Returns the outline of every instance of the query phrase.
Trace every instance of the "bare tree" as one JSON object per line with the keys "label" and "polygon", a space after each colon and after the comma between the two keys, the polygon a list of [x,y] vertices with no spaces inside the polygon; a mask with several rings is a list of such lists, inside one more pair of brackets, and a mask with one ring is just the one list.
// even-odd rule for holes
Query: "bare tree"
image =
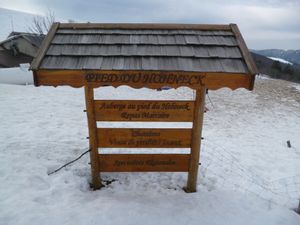
{"label": "bare tree", "polygon": [[36,16],[33,18],[33,22],[29,28],[29,32],[34,33],[40,34],[44,34],[48,33],[49,30],[53,22],[55,22],[55,16],[53,11],[49,10],[48,11],[44,17],[40,16]]}

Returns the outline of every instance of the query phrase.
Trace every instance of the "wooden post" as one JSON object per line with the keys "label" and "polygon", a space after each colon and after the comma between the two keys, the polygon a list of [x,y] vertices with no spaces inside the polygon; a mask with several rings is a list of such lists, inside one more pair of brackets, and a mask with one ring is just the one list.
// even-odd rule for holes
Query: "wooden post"
{"label": "wooden post", "polygon": [[196,192],[197,190],[197,180],[199,163],[200,153],[201,137],[202,133],[203,119],[204,112],[205,98],[206,89],[203,85],[201,88],[196,90],[196,96],[194,110],[194,116],[192,132],[191,152],[189,169],[188,176],[187,186],[185,189],[186,192]]}
{"label": "wooden post", "polygon": [[100,175],[99,165],[98,154],[97,132],[97,126],[95,118],[94,105],[94,91],[92,87],[86,86],[85,87],[85,93],[86,107],[88,123],[89,136],[90,150],[91,169],[92,177],[92,182],[93,188],[94,190],[99,189],[102,187]]}

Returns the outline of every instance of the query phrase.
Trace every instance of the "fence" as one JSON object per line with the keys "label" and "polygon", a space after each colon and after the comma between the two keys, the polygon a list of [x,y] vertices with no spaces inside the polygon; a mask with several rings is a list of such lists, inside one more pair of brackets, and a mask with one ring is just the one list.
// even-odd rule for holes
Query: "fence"
{"label": "fence", "polygon": [[297,205],[300,198],[300,175],[293,176],[270,181],[265,180],[239,163],[239,160],[230,152],[221,146],[213,143],[210,139],[205,139],[202,144],[200,174],[200,182],[209,189],[213,189],[217,187],[220,187],[241,192],[248,194],[254,195],[266,201],[271,205],[274,204],[288,206],[288,207]]}

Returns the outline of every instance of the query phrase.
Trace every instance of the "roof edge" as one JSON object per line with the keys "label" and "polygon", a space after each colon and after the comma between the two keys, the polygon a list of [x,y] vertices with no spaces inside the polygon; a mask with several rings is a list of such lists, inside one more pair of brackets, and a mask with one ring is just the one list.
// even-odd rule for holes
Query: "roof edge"
{"label": "roof edge", "polygon": [[230,25],[226,24],[184,24],[168,23],[162,24],[164,23],[61,23],[59,28],[72,29],[176,29],[207,30],[226,30],[230,31],[231,29]]}
{"label": "roof edge", "polygon": [[42,59],[46,53],[55,34],[60,24],[59,22],[54,22],[56,23],[53,23],[48,33],[42,43],[38,50],[38,51],[31,64],[29,69],[32,70],[37,70],[40,64]]}
{"label": "roof edge", "polygon": [[232,31],[236,37],[237,42],[240,49],[243,57],[248,68],[249,72],[251,76],[251,82],[249,88],[249,90],[253,90],[255,78],[255,75],[258,74],[258,70],[254,61],[246,44],[243,38],[237,25],[238,24],[230,24]]}

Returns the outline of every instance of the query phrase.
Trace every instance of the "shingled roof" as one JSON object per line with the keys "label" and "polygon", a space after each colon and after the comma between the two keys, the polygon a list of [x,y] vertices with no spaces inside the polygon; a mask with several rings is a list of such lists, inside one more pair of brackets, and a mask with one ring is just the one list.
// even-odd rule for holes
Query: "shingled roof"
{"label": "shingled roof", "polygon": [[43,44],[39,53],[31,65],[31,70],[98,70],[139,71],[143,70],[150,71],[175,71],[198,72],[239,73],[253,75],[257,73],[256,68],[239,31],[235,24],[225,25],[197,25],[175,24],[93,24],[89,23],[85,24],[63,24],[55,23],[52,28]]}

